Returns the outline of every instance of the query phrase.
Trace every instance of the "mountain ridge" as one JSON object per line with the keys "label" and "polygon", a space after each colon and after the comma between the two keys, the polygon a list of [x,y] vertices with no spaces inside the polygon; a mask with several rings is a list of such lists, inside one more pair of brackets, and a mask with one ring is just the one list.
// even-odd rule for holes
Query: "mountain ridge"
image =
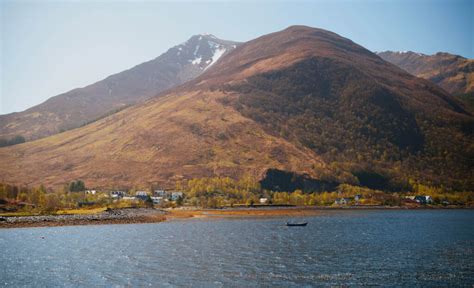
{"label": "mountain ridge", "polygon": [[[84,125],[116,110],[120,110],[130,105],[136,104],[196,77],[217,61],[219,57],[235,48],[240,43],[219,39],[212,35],[195,35],[186,41],[169,49],[164,53],[156,58],[137,65],[131,68],[107,77],[90,85],[80,88],[76,88],[67,92],[52,97],[40,104],[20,112],[0,115],[0,138],[11,138],[20,135],[30,141]],[[205,61],[196,61],[201,58]]]}
{"label": "mountain ridge", "polygon": [[455,95],[460,95],[467,94],[474,98],[474,60],[457,55],[444,52],[440,52],[430,55],[408,51],[401,52],[385,51],[383,52],[376,52],[378,56],[416,76],[422,78],[429,80],[438,85],[447,91]]}

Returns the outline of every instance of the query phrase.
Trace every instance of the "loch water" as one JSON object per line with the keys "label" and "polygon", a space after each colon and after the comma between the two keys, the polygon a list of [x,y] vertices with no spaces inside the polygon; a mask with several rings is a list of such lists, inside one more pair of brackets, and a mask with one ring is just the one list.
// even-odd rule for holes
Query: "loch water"
{"label": "loch water", "polygon": [[[304,218],[257,218],[201,219],[174,221],[152,224],[74,226],[62,227],[0,229],[0,286],[15,287],[146,287],[320,287],[329,286],[440,287],[472,287],[474,283],[474,210],[346,210],[342,211],[321,211],[320,215]],[[307,227],[289,227],[285,225],[288,220],[309,222]]]}

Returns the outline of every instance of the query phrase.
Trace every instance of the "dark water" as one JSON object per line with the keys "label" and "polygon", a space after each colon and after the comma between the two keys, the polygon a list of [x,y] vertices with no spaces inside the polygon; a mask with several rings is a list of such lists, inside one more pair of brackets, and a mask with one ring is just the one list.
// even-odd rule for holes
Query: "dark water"
{"label": "dark water", "polygon": [[310,217],[308,226],[289,228],[283,225],[287,219],[279,218],[263,219],[199,220],[179,221],[155,224],[91,226],[10,229],[0,230],[0,285],[44,287],[59,286],[198,286],[202,287],[295,286],[383,286],[428,287],[459,286],[472,287],[474,281],[474,211],[470,210],[426,211],[328,211],[317,217]]}

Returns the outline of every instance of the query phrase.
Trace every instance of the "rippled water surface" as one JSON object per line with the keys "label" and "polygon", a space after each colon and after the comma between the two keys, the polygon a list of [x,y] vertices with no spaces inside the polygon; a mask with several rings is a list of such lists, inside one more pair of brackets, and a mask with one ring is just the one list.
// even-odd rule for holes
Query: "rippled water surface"
{"label": "rippled water surface", "polygon": [[59,286],[198,286],[204,287],[255,286],[330,286],[345,285],[350,286],[373,285],[414,287],[419,286],[461,286],[472,287],[474,280],[474,210],[379,211],[324,211],[320,216],[305,218],[309,223],[307,227],[285,227],[285,218],[247,219],[191,220],[148,224],[7,229],[0,230],[0,285],[44,287]]}

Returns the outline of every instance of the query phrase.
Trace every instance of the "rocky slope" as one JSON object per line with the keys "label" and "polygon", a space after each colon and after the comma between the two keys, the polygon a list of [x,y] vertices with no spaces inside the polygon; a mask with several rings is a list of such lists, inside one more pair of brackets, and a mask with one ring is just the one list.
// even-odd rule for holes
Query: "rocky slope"
{"label": "rocky slope", "polygon": [[474,98],[474,60],[465,58],[461,56],[440,52],[433,55],[427,55],[410,51],[406,52],[399,52],[385,51],[385,52],[376,53],[383,59],[396,65],[414,75],[431,81],[438,85],[447,91],[455,95],[469,94]]}

